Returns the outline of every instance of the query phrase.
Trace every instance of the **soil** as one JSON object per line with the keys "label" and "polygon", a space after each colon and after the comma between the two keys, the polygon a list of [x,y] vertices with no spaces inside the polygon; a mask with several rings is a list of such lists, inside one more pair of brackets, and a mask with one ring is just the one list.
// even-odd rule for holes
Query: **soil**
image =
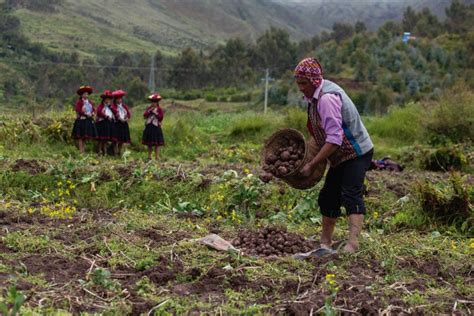
{"label": "soil", "polygon": [[190,234],[184,231],[178,231],[171,234],[167,234],[163,232],[163,228],[157,227],[150,228],[138,231],[138,234],[143,237],[147,238],[151,240],[153,246],[158,246],[172,244],[187,238],[190,238]]}
{"label": "soil", "polygon": [[134,169],[129,166],[119,166],[115,168],[115,171],[119,174],[122,179],[127,179],[131,177],[132,175],[132,170]]}
{"label": "soil", "polygon": [[26,172],[32,175],[35,175],[40,173],[44,173],[47,169],[47,168],[41,165],[38,161],[33,159],[31,160],[21,159],[17,159],[13,164],[11,168],[14,172],[22,171]]}
{"label": "soil", "polygon": [[44,255],[37,254],[24,257],[19,260],[21,262],[26,266],[28,273],[33,275],[42,274],[47,281],[57,284],[64,284],[70,282],[71,280],[80,278],[85,280],[85,276],[90,266],[88,262],[81,258],[74,258],[73,260],[57,255]]}

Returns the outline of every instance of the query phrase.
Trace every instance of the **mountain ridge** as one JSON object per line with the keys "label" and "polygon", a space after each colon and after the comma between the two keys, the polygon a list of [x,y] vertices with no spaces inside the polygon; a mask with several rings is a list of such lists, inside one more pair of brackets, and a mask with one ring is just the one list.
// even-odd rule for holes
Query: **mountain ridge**
{"label": "mountain ridge", "polygon": [[329,31],[335,22],[354,23],[358,20],[364,21],[371,29],[375,28],[388,19],[400,19],[406,6],[413,3],[417,9],[426,5],[440,15],[450,1],[444,0],[434,3],[428,0],[419,1],[407,0],[388,2],[334,1],[329,2],[320,0],[311,1],[255,0],[135,0],[132,6],[128,0],[56,0],[49,3],[58,3],[53,10],[40,11],[28,8],[29,0],[8,0],[18,6],[13,14],[20,18],[22,25],[22,32],[33,41],[42,43],[54,50],[77,51],[80,55],[94,56],[115,51],[142,51],[153,52],[158,48],[169,54],[175,54],[185,47],[192,47],[199,50],[207,50],[220,44],[229,38],[240,37],[247,41],[254,41],[266,30],[273,26],[286,29],[294,41],[310,37],[324,30]]}

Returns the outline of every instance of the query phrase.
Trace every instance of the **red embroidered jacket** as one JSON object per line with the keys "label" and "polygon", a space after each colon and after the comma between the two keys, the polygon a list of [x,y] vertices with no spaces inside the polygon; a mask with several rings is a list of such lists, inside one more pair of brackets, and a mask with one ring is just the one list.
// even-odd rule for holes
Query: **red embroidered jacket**
{"label": "red embroidered jacket", "polygon": [[159,106],[155,108],[151,105],[145,110],[144,115],[145,120],[146,118],[146,125],[151,124],[152,124],[158,127],[163,120],[164,117],[164,113],[161,107]]}
{"label": "red embroidered jacket", "polygon": [[77,114],[77,118],[80,119],[84,119],[88,117],[92,117],[92,116],[95,112],[95,110],[93,102],[90,100],[88,100],[91,106],[92,106],[92,110],[90,113],[86,113],[85,110],[84,103],[82,99],[80,99],[76,102],[75,106],[75,110]]}
{"label": "red embroidered jacket", "polygon": [[120,116],[119,110],[119,106],[115,103],[111,105],[111,109],[114,115],[116,120],[121,121],[125,121],[131,118],[131,114],[127,105],[122,103],[122,106],[126,112],[126,116],[123,120]]}
{"label": "red embroidered jacket", "polygon": [[107,108],[104,103],[102,103],[98,106],[97,111],[97,121],[99,122],[107,119],[108,120],[113,121],[114,119],[114,115],[110,105],[108,108],[109,111],[107,111]]}

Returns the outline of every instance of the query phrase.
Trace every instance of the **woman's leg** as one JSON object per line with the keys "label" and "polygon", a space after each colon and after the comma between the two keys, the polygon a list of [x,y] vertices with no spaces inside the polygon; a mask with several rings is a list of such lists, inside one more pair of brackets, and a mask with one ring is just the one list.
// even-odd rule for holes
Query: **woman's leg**
{"label": "woman's leg", "polygon": [[320,243],[322,247],[331,248],[332,244],[332,238],[337,220],[337,218],[341,216],[341,192],[342,170],[338,168],[330,168],[326,177],[324,185],[319,194],[318,202],[322,215],[322,227]]}
{"label": "woman's leg", "polygon": [[83,139],[78,139],[78,147],[80,152],[83,153],[85,152],[85,148],[84,141]]}
{"label": "woman's leg", "polygon": [[159,158],[160,146],[155,146],[155,159],[158,160],[159,160]]}
{"label": "woman's leg", "polygon": [[347,252],[352,253],[358,250],[359,246],[359,237],[363,227],[364,217],[366,209],[363,197],[363,189],[366,172],[370,165],[373,153],[372,151],[363,156],[347,162],[344,165],[344,175],[342,180],[341,193],[342,203],[346,209],[349,220],[349,227],[348,242],[344,249]]}
{"label": "woman's leg", "polygon": [[148,146],[148,159],[151,160],[152,160],[152,158],[153,146],[149,145]]}
{"label": "woman's leg", "polygon": [[104,156],[106,155],[106,148],[107,142],[105,141],[101,141],[101,145],[100,152],[101,152],[100,154]]}

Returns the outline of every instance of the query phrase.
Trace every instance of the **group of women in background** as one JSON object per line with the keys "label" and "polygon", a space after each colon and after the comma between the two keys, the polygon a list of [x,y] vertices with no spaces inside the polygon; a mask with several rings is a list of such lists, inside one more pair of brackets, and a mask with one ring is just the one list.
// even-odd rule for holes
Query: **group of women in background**
{"label": "group of women in background", "polygon": [[[101,103],[96,109],[89,97],[93,92],[93,88],[89,86],[81,86],[77,92],[79,98],[75,105],[76,118],[72,133],[72,137],[77,140],[77,145],[81,153],[85,153],[85,142],[88,140],[98,140],[98,154],[103,155],[107,154],[107,150],[111,144],[115,155],[121,155],[124,144],[131,144],[130,130],[128,123],[131,117],[131,113],[129,107],[122,101],[127,92],[120,90],[113,91],[105,90],[101,95]],[[142,143],[148,147],[148,158],[152,159],[153,151],[155,154],[155,159],[158,159],[160,147],[164,145],[164,139],[161,127],[164,115],[163,111],[159,104],[162,98],[159,94],[155,93],[147,97],[151,104],[146,109],[144,113],[145,123],[145,127],[142,138]]]}

